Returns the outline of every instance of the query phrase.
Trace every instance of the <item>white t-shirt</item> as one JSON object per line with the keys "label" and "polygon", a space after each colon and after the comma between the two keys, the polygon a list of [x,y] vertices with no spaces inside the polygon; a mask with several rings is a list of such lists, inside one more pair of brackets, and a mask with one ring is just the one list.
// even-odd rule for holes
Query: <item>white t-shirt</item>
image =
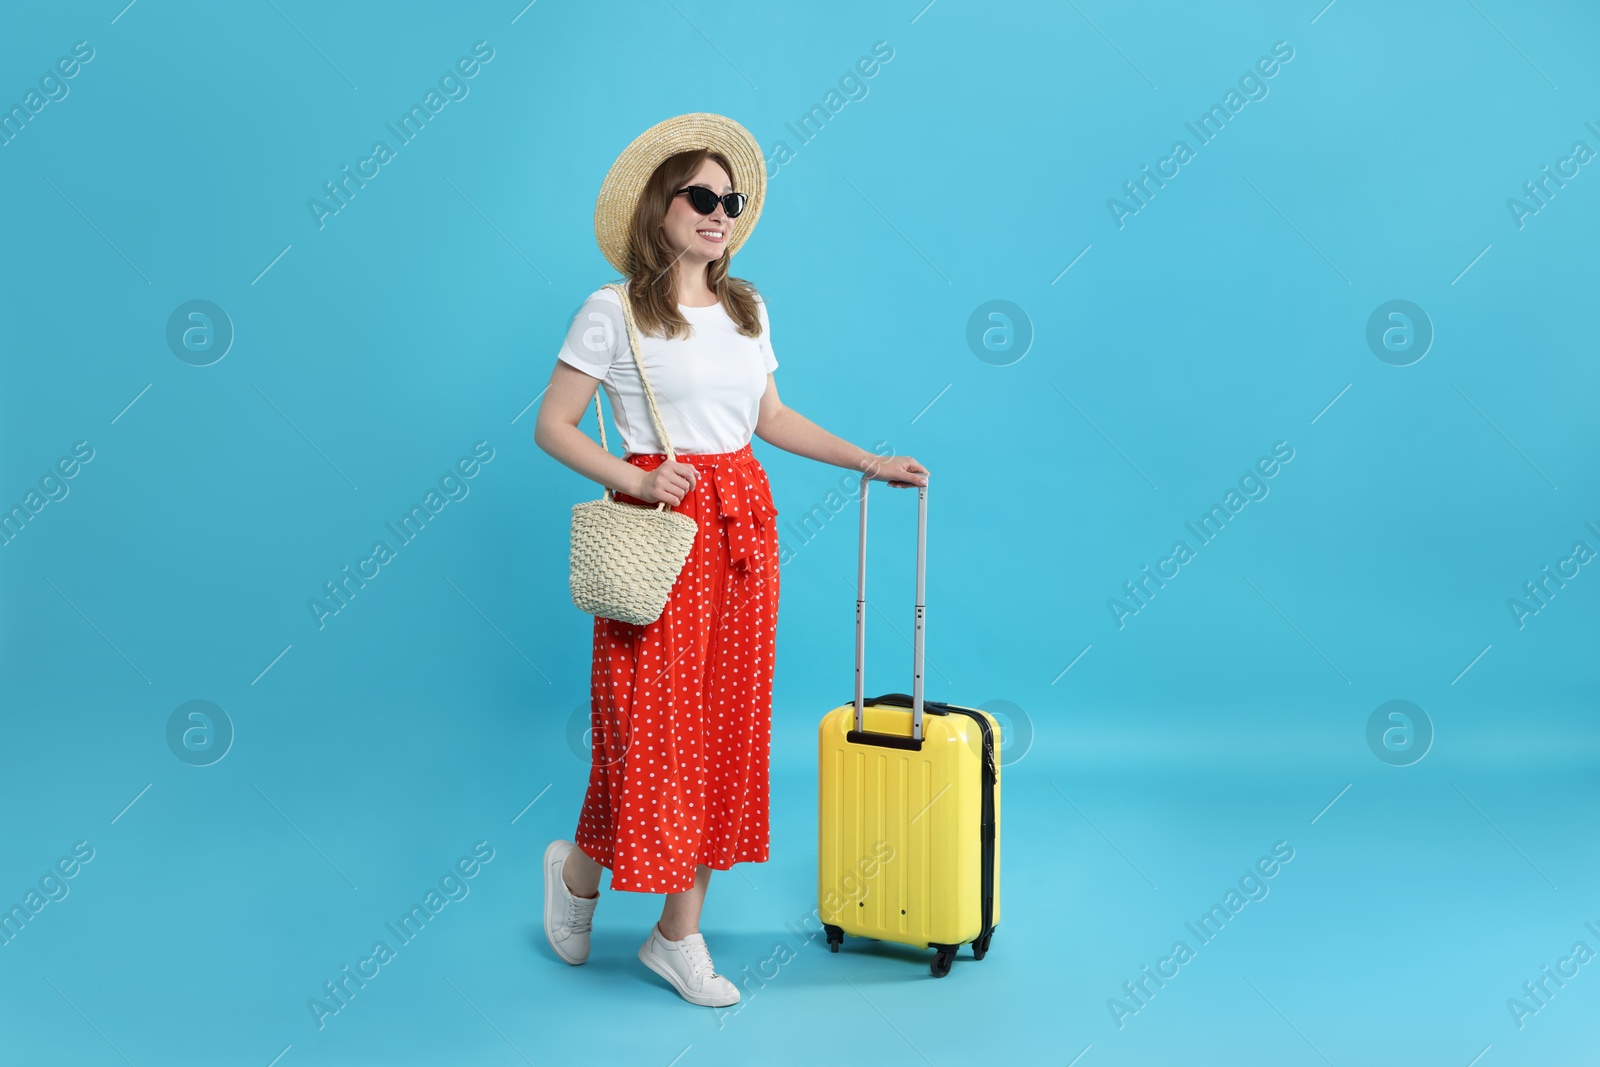
{"label": "white t-shirt", "polygon": [[[693,330],[691,337],[670,339],[640,333],[641,355],[660,416],[675,453],[718,453],[736,451],[752,440],[767,376],[778,364],[770,343],[770,327],[765,303],[757,297],[762,336],[753,339],[740,333],[720,302],[707,307],[678,306]],[[610,401],[610,411],[628,453],[665,453],[657,434],[630,348],[620,300],[614,290],[603,288],[591,294],[577,314],[557,358],[601,381]]]}

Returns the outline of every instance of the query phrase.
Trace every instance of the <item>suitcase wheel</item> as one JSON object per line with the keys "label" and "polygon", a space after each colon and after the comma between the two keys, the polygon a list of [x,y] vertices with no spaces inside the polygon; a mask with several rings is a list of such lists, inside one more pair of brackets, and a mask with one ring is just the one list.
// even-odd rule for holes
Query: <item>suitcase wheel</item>
{"label": "suitcase wheel", "polygon": [[934,977],[942,978],[949,974],[956,950],[949,948],[940,948],[930,966],[931,972]]}
{"label": "suitcase wheel", "polygon": [[984,933],[977,939],[972,942],[973,957],[978,960],[982,960],[985,956],[988,950],[991,939],[993,935],[993,930],[992,928]]}
{"label": "suitcase wheel", "polygon": [[830,952],[838,953],[840,945],[843,939],[843,933],[842,928],[829,924],[824,924],[827,941]]}

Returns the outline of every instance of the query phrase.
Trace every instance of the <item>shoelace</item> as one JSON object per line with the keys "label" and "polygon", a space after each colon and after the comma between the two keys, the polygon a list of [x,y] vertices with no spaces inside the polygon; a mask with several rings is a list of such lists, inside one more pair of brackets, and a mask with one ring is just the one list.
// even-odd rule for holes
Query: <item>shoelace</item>
{"label": "shoelace", "polygon": [[585,899],[572,896],[569,891],[567,904],[565,925],[575,934],[580,933],[587,933],[591,931],[594,906],[599,898]]}
{"label": "shoelace", "polygon": [[703,984],[715,975],[712,962],[707,945],[702,941],[689,941],[684,945],[683,952],[690,965],[693,974],[698,983]]}

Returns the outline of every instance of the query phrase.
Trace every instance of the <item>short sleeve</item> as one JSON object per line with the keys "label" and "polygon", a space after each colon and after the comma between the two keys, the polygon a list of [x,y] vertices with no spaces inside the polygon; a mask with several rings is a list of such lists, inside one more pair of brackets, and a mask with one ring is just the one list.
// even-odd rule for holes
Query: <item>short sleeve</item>
{"label": "short sleeve", "polygon": [[627,342],[620,300],[613,289],[602,288],[588,297],[574,318],[558,354],[558,359],[597,379],[603,379]]}
{"label": "short sleeve", "polygon": [[771,344],[771,329],[765,300],[758,297],[758,314],[762,329],[759,344],[762,352],[764,363],[764,371],[769,374],[779,366]]}

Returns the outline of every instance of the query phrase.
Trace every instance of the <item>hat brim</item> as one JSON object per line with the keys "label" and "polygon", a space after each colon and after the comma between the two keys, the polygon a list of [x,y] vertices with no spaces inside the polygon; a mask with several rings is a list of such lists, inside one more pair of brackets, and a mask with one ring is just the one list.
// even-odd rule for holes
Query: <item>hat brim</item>
{"label": "hat brim", "polygon": [[627,275],[629,230],[636,204],[651,175],[664,160],[680,152],[707,148],[724,156],[735,172],[730,176],[735,190],[749,197],[745,209],[733,223],[724,254],[732,256],[751,235],[762,210],[766,184],[765,160],[757,141],[740,123],[715,113],[690,113],[663,120],[639,135],[616,159],[604,179],[597,199],[595,215],[596,238],[603,255],[620,272]]}

